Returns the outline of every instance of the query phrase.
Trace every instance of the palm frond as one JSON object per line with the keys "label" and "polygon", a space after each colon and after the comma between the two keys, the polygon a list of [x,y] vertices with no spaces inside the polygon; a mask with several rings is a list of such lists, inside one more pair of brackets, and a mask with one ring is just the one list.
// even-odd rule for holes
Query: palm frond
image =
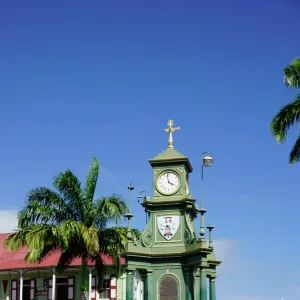
{"label": "palm frond", "polygon": [[88,172],[86,179],[85,194],[86,198],[92,202],[93,200],[96,187],[99,173],[99,162],[94,156],[92,162],[92,163]]}
{"label": "palm frond", "polygon": [[87,227],[83,226],[81,234],[86,248],[89,255],[94,256],[98,255],[100,252],[100,248],[98,236],[98,228],[95,226]]}
{"label": "palm frond", "polygon": [[78,243],[81,238],[81,236],[84,225],[82,222],[70,219],[63,222],[59,225],[59,229],[61,233],[61,234],[67,241],[71,241],[78,240]]}
{"label": "palm frond", "polygon": [[[113,230],[119,234],[122,240],[122,244],[123,242],[124,246],[127,241],[127,236],[128,228],[126,227],[114,227]],[[138,240],[141,236],[141,232],[139,230],[135,229],[131,229],[132,236],[134,240]]]}
{"label": "palm frond", "polygon": [[293,147],[291,153],[290,151],[290,155],[289,162],[292,164],[296,162],[299,162],[300,160],[300,137],[299,135]]}
{"label": "palm frond", "polygon": [[40,224],[32,225],[27,232],[26,237],[26,245],[29,251],[25,258],[26,262],[34,263],[41,262],[47,255],[53,251],[58,249],[58,248],[62,249],[67,248],[68,242],[62,235],[59,229],[59,227]]}
{"label": "palm frond", "polygon": [[276,140],[281,143],[285,141],[287,132],[292,125],[294,125],[294,123],[299,122],[300,114],[300,94],[298,94],[296,100],[286,105],[276,114],[271,123],[270,128],[271,126],[271,131]]}
{"label": "palm frond", "polygon": [[123,234],[119,228],[109,228],[105,230],[101,232],[100,231],[99,240],[100,244],[101,252],[102,253],[109,255],[114,259],[114,257],[119,257],[121,253],[125,250],[125,244],[126,240],[125,236],[125,232],[124,230]]}
{"label": "palm frond", "polygon": [[295,59],[285,68],[284,69],[284,74],[285,74],[284,78],[284,82],[288,87],[295,88],[299,88],[300,86],[300,59],[299,57]]}
{"label": "palm frond", "polygon": [[[72,262],[77,256],[75,250],[76,248],[73,247],[72,249],[70,248],[67,250],[61,253],[58,263],[56,267],[56,271],[59,273],[61,273],[65,271]],[[81,253],[77,255],[81,256]]]}
{"label": "palm frond", "polygon": [[76,212],[76,219],[79,220],[84,218],[84,212],[83,208],[84,200],[82,196],[81,185],[80,181],[78,179],[70,170],[66,170],[65,172],[60,172],[54,179],[54,187],[62,194],[65,201],[72,207],[74,212]]}
{"label": "palm frond", "polygon": [[26,235],[28,231],[28,229],[20,229],[22,230],[17,230],[17,231],[8,235],[5,239],[3,243],[7,249],[13,251],[18,250],[24,246],[26,245]]}
{"label": "palm frond", "polygon": [[109,197],[102,197],[96,201],[95,205],[94,214],[95,214],[94,218],[94,222],[95,222],[104,228],[108,222],[113,221],[114,221],[116,225],[120,220],[124,218],[125,215],[129,210],[124,199],[120,196],[115,194]]}
{"label": "palm frond", "polygon": [[52,225],[56,225],[67,218],[73,218],[72,210],[70,208],[58,194],[50,189],[45,187],[39,187],[29,191],[26,205],[18,214],[18,228],[25,228],[34,224],[42,223]]}
{"label": "palm frond", "polygon": [[69,243],[69,247],[63,251],[62,252],[58,262],[57,268],[58,272],[63,272],[72,262],[76,257],[81,257],[85,255],[86,255],[85,247],[82,244],[75,241]]}

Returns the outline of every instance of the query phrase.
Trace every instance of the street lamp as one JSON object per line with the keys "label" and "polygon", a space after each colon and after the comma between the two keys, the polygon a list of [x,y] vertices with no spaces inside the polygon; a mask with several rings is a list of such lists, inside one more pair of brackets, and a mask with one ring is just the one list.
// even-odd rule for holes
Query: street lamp
{"label": "street lamp", "polygon": [[203,152],[202,155],[202,159],[201,176],[201,207],[203,210],[204,195],[203,191],[204,187],[204,177],[203,173],[204,167],[211,167],[213,163],[213,159],[211,155],[207,152]]}
{"label": "street lamp", "polygon": [[128,219],[127,228],[127,238],[128,242],[132,242],[132,238],[131,227],[130,219],[134,216],[133,215],[130,211],[130,205],[131,195],[131,191],[135,189],[134,188],[131,183],[130,181],[128,188],[128,206],[129,212],[124,216]]}
{"label": "street lamp", "polygon": [[204,215],[206,212],[206,211],[203,206],[204,199],[203,186],[204,188],[203,180],[204,178],[203,173],[204,167],[211,167],[213,163],[213,159],[211,155],[207,152],[203,152],[202,155],[201,177],[201,208],[199,209],[200,215],[200,242],[201,247],[206,247],[205,235],[204,220]]}
{"label": "street lamp", "polygon": [[131,191],[135,189],[134,188],[131,183],[130,181],[128,188],[128,201],[129,211],[130,209],[130,205],[131,195]]}
{"label": "street lamp", "polygon": [[143,198],[143,196],[141,194],[145,193],[147,191],[140,191],[138,197],[137,195],[138,201],[139,204],[141,198],[142,200]]}

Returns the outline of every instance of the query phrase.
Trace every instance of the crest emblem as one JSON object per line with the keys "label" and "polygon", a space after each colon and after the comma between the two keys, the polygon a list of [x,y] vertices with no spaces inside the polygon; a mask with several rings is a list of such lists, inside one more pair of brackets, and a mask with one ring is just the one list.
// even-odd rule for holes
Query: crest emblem
{"label": "crest emblem", "polygon": [[159,216],[157,217],[157,221],[158,229],[161,235],[167,240],[171,240],[174,236],[178,230],[180,221],[180,216],[176,216],[172,215],[174,216]]}

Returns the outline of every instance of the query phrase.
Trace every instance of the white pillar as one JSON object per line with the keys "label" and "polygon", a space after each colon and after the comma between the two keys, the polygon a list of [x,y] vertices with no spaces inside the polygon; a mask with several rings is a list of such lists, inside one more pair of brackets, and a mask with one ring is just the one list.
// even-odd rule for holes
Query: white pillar
{"label": "white pillar", "polygon": [[20,274],[20,293],[19,300],[23,300],[23,272],[21,269]]}
{"label": "white pillar", "polygon": [[92,298],[92,272],[90,267],[89,272],[89,290],[88,295],[89,295],[88,299],[91,300]]}
{"label": "white pillar", "polygon": [[126,295],[126,272],[124,272],[122,277],[123,281],[122,279],[123,294],[124,299],[127,300],[125,299]]}
{"label": "white pillar", "polygon": [[53,268],[52,284],[52,300],[56,300],[55,299],[56,294],[55,296],[56,287],[56,281],[55,268]]}

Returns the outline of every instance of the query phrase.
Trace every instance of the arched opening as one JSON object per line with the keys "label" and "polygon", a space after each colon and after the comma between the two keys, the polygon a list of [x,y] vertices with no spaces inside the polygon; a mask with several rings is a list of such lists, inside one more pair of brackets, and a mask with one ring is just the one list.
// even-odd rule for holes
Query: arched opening
{"label": "arched opening", "polygon": [[174,276],[170,275],[166,275],[162,277],[160,283],[160,300],[177,300],[179,299],[178,295],[179,293],[178,288],[178,284],[177,280]]}

